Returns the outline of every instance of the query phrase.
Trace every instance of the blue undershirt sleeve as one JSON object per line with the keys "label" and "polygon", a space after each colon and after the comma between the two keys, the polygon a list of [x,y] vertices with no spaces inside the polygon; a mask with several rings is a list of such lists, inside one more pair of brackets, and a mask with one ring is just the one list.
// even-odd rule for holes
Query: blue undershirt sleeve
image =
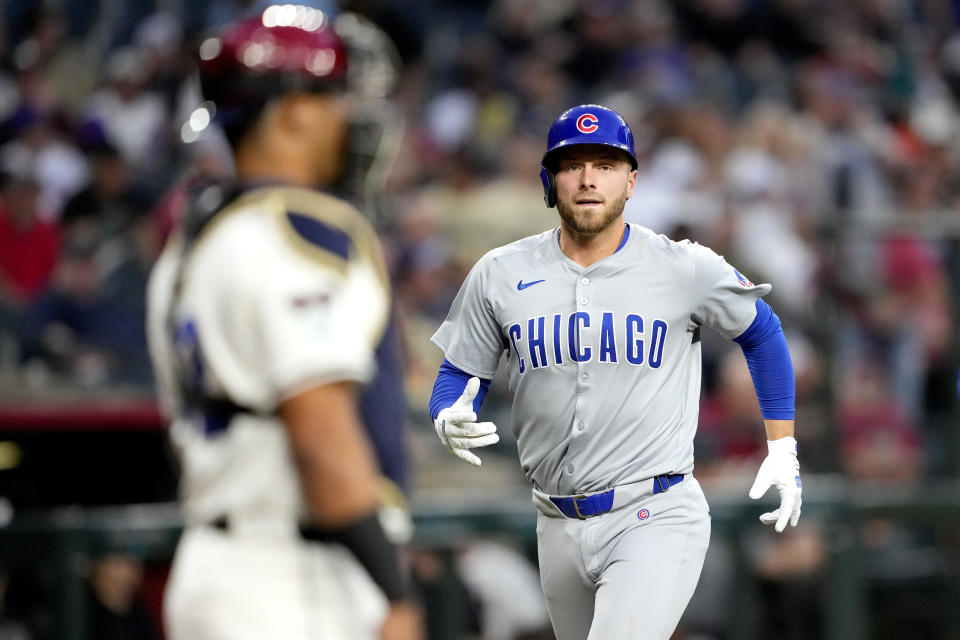
{"label": "blue undershirt sleeve", "polygon": [[[461,395],[472,375],[456,367],[444,359],[437,376],[429,403],[429,407],[431,419],[435,420],[442,409],[452,406]],[[479,411],[491,383],[490,379],[480,378],[480,387],[473,403],[473,411],[479,415]]]}
{"label": "blue undershirt sleeve", "polygon": [[795,418],[795,380],[792,362],[787,343],[779,319],[770,307],[761,298],[756,303],[757,314],[751,326],[733,341],[739,344],[747,361],[761,409],[762,416],[766,419],[791,420]]}

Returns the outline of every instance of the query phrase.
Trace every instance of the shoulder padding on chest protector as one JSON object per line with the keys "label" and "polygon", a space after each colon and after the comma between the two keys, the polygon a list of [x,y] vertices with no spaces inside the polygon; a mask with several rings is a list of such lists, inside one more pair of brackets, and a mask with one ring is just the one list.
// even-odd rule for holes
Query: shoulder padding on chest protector
{"label": "shoulder padding on chest protector", "polygon": [[229,208],[257,208],[267,211],[280,226],[282,237],[291,250],[306,258],[340,270],[346,269],[348,264],[355,261],[369,262],[385,283],[388,277],[376,233],[367,219],[355,208],[345,201],[328,194],[304,188],[292,187],[269,187],[248,192],[236,200]]}

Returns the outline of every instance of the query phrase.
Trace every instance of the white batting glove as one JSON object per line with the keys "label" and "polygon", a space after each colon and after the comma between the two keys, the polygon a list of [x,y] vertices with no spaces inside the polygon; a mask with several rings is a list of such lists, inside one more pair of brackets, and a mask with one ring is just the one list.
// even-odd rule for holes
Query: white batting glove
{"label": "white batting glove", "polygon": [[768,454],[761,466],[749,494],[750,498],[755,500],[763,496],[771,486],[775,486],[780,494],[781,503],[779,508],[771,512],[762,514],[759,518],[764,525],[775,524],[776,533],[781,533],[789,522],[791,526],[796,526],[801,512],[801,494],[802,490],[797,455],[797,443],[794,437],[785,437],[768,442]]}
{"label": "white batting glove", "polygon": [[495,424],[491,422],[476,422],[477,416],[473,409],[473,402],[480,386],[479,378],[471,377],[461,395],[453,405],[440,411],[434,423],[437,434],[445,448],[459,458],[477,467],[481,467],[481,459],[469,450],[499,442]]}

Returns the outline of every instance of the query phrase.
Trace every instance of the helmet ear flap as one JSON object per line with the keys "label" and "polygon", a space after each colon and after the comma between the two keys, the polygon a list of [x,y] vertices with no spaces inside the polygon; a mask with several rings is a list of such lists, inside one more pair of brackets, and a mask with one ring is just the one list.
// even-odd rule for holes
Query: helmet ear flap
{"label": "helmet ear flap", "polygon": [[557,192],[554,174],[545,167],[541,166],[540,176],[544,189],[544,202],[548,208],[552,208],[556,206],[557,202]]}

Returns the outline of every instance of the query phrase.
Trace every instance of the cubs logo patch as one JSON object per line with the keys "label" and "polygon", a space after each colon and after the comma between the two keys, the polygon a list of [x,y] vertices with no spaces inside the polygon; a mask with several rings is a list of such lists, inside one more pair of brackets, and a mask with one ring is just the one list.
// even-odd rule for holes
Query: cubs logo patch
{"label": "cubs logo patch", "polygon": [[644,508],[638,511],[637,516],[639,520],[645,520],[649,518],[650,517],[650,513],[648,509]]}
{"label": "cubs logo patch", "polygon": [[590,113],[583,114],[577,119],[576,124],[578,130],[583,133],[592,133],[598,130],[598,118],[594,115]]}
{"label": "cubs logo patch", "polygon": [[743,286],[750,287],[755,285],[738,270],[734,268],[735,274],[739,282]]}

